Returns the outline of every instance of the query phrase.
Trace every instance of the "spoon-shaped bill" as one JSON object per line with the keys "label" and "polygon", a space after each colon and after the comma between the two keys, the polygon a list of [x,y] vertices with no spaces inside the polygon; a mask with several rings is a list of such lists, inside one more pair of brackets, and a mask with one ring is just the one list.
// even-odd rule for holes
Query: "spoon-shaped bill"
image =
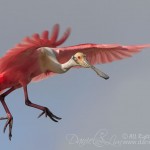
{"label": "spoon-shaped bill", "polygon": [[98,76],[99,76],[107,80],[108,78],[109,80],[109,76],[97,68],[90,64],[87,60],[88,59],[84,59],[82,66],[86,68],[90,68],[96,72]]}
{"label": "spoon-shaped bill", "polygon": [[107,80],[108,78],[109,80],[109,76],[97,68],[93,66],[89,67],[96,72],[98,76],[99,76]]}

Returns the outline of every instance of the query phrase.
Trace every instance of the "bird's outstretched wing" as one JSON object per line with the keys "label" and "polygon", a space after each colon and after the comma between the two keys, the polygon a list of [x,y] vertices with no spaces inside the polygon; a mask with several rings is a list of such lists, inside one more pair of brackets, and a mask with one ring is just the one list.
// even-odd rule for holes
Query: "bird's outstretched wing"
{"label": "bird's outstretched wing", "polygon": [[[37,57],[35,56],[35,52],[38,48],[43,47],[56,47],[60,45],[65,42],[68,37],[70,34],[70,28],[67,28],[67,29],[64,33],[62,37],[58,40],[59,29],[59,25],[57,24],[56,23],[53,27],[50,37],[49,36],[49,32],[44,30],[40,36],[38,33],[33,34],[31,37],[27,37],[25,38],[18,44],[13,48],[9,50],[8,51],[1,59],[0,57],[0,72],[2,72],[11,67],[14,66],[14,62],[15,60],[15,64],[21,64],[21,62],[24,63],[27,61],[32,59],[33,61],[33,57]],[[35,59],[34,60],[35,62]]]}
{"label": "bird's outstretched wing", "polygon": [[[116,44],[81,44],[79,45],[71,46],[67,47],[57,48],[53,48],[56,52],[58,61],[61,63],[64,63],[68,61],[75,53],[79,52],[83,52],[87,56],[87,60],[93,65],[96,64],[100,64],[107,63],[122,59],[129,57],[130,57],[134,54],[138,53],[139,52],[144,48],[146,48],[150,47],[150,44],[140,45],[136,45],[124,46]],[[46,74],[44,73],[32,79],[34,80],[31,81],[39,81],[55,74],[51,72],[50,72]]]}
{"label": "bird's outstretched wing", "polygon": [[92,65],[96,64],[100,64],[107,63],[122,59],[129,57],[130,57],[134,54],[140,52],[143,48],[147,48],[150,47],[150,44],[140,45],[136,45],[124,46],[116,44],[79,44],[81,45],[69,46],[71,47],[55,48],[55,49],[57,53],[57,58],[61,64],[69,60],[75,53],[80,52],[82,52],[87,55],[87,59]]}
{"label": "bird's outstretched wing", "polygon": [[22,48],[22,51],[24,47],[25,51],[27,47],[36,47],[34,48],[39,47],[56,47],[60,45],[65,42],[68,37],[69,37],[71,29],[69,28],[67,28],[67,29],[64,33],[62,37],[58,40],[56,39],[58,39],[59,31],[59,24],[55,24],[53,27],[50,37],[49,36],[49,31],[46,30],[41,33],[43,34],[39,35],[38,33],[33,34],[31,37],[27,37],[23,39],[21,43],[17,44],[15,48],[14,46],[14,49],[18,48]]}

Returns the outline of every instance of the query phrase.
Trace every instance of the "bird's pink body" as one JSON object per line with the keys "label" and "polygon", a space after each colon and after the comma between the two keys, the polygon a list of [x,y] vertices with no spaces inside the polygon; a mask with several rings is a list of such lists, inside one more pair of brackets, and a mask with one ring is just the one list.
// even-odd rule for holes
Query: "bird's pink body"
{"label": "bird's pink body", "polygon": [[[25,38],[22,42],[11,49],[0,59],[0,90],[3,94],[0,95],[1,101],[8,115],[10,113],[8,110],[4,101],[4,97],[14,90],[23,86],[25,95],[25,101],[28,106],[34,107],[40,109],[54,121],[58,121],[54,119],[60,119],[60,118],[52,114],[47,108],[31,103],[28,98],[27,89],[27,84],[33,81],[38,81],[54,74],[67,72],[65,71],[79,64],[80,60],[76,60],[85,55],[80,54],[74,55],[78,52],[81,52],[86,55],[87,59],[90,65],[107,63],[129,57],[136,53],[141,51],[144,48],[150,47],[150,44],[144,45],[138,45],[124,46],[116,44],[93,44],[89,43],[66,47],[59,48],[58,46],[62,44],[68,37],[70,33],[70,28],[68,28],[60,40],[57,40],[58,35],[59,31],[59,25],[56,24],[53,29],[49,39],[48,31],[44,31],[41,35],[35,34],[31,37]],[[6,124],[4,130],[5,132],[7,125],[11,125],[12,117],[6,118],[9,119]],[[8,88],[12,88],[4,93],[2,91]],[[83,67],[90,67],[94,69],[92,66],[85,64],[87,65]],[[11,139],[11,132],[10,130],[9,136]]]}
{"label": "bird's pink body", "polygon": [[[38,67],[38,53],[37,51],[33,51],[31,55],[31,53],[25,54],[27,53],[23,52],[20,54],[16,55],[16,57],[12,63],[8,65],[7,70],[6,68],[1,72],[2,76],[1,75],[0,80],[3,80],[0,85],[0,90],[5,90],[3,89],[9,88],[13,86],[17,86],[23,82],[27,84],[30,82],[32,76],[35,76],[40,74],[41,73],[39,68]],[[27,58],[29,59],[25,59],[25,57]]]}

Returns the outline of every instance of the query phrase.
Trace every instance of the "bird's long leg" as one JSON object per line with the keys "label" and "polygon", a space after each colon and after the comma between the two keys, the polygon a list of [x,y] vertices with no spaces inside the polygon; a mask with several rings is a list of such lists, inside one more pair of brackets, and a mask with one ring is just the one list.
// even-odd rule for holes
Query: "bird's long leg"
{"label": "bird's long leg", "polygon": [[44,113],[46,117],[47,117],[47,116],[55,122],[59,122],[57,121],[61,119],[61,118],[56,116],[46,107],[42,106],[32,103],[29,99],[27,90],[27,86],[23,86],[25,98],[25,103],[27,106],[34,107],[35,108],[43,111],[38,117],[38,118],[42,116]]}
{"label": "bird's long leg", "polygon": [[6,103],[5,102],[5,97],[17,88],[13,87],[11,88],[2,94],[0,96],[0,100],[6,112],[7,116],[8,117],[1,117],[0,120],[8,119],[7,120],[5,124],[3,132],[4,131],[5,134],[5,131],[8,125],[9,125],[9,138],[11,141],[12,133],[12,129],[13,121],[13,117],[10,111],[9,110],[9,109]]}

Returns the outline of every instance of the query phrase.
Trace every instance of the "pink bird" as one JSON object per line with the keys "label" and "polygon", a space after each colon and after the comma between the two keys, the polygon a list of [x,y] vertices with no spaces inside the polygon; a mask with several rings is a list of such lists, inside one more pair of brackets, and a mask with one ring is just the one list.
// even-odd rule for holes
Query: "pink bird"
{"label": "pink bird", "polygon": [[62,37],[58,40],[57,40],[59,32],[59,26],[57,23],[53,28],[49,39],[49,32],[45,31],[40,35],[36,33],[31,36],[32,37],[27,37],[20,43],[13,48],[8,51],[0,60],[0,92],[1,90],[0,100],[6,112],[7,116],[5,117],[1,117],[0,120],[7,119],[6,123],[4,127],[4,132],[9,125],[9,138],[11,141],[12,133],[13,117],[7,106],[5,102],[5,97],[13,91],[17,89],[22,87],[24,91],[25,100],[25,104],[28,106],[33,107],[42,111],[38,118],[44,114],[57,123],[61,118],[53,114],[48,108],[32,103],[29,99],[27,88],[27,85],[32,81],[39,81],[50,76],[67,72],[70,68],[78,66],[80,67],[89,68],[93,69],[99,76],[105,79],[109,79],[109,76],[93,66],[95,64],[100,64],[107,63],[126,58],[131,56],[136,53],[140,52],[144,48],[150,47],[150,44],[144,45],[123,46],[116,44],[93,44],[89,43],[66,47],[59,48],[58,46],[65,42],[70,34],[70,28],[68,28]]}

